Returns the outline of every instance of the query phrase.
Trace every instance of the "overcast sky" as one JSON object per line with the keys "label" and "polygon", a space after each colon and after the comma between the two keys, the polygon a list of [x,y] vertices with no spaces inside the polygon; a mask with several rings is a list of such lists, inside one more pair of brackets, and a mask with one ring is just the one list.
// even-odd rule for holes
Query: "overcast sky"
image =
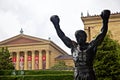
{"label": "overcast sky", "polygon": [[20,29],[22,28],[24,32],[24,34],[33,36],[45,39],[51,38],[51,40],[63,49],[70,54],[70,51],[63,43],[59,38],[57,35],[52,23],[49,20],[52,15],[58,15],[60,18],[60,22],[61,28],[69,38],[75,40],[74,34],[76,30],[81,29],[84,27],[80,17],[81,17],[81,13],[82,11],[84,16],[88,15],[87,14],[87,12],[91,15],[95,15],[95,14],[99,15],[100,14],[102,10],[107,9],[111,10],[112,13],[119,12],[120,12],[120,0],[0,0],[0,41],[2,41],[9,38],[17,35],[20,34]]}

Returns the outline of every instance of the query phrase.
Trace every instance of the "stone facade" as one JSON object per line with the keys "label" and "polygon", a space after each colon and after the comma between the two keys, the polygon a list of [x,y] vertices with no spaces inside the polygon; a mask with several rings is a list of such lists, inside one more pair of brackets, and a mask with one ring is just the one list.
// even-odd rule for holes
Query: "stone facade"
{"label": "stone facade", "polygon": [[[102,20],[100,16],[98,15],[96,16],[91,16],[81,17],[82,20],[84,24],[84,28],[88,36],[88,41],[92,40],[100,31],[102,24]],[[113,13],[115,14],[111,14],[110,17],[108,27],[108,32],[110,32],[112,36],[111,35],[112,39],[117,40],[120,44],[120,13]]]}
{"label": "stone facade", "polygon": [[[50,69],[50,67],[54,66],[57,61],[56,58],[61,55],[64,56],[69,56],[68,54],[53,42],[52,41],[39,38],[30,36],[28,35],[26,35],[22,33],[18,35],[8,39],[0,42],[0,47],[8,47],[9,51],[10,52],[13,63],[17,71],[18,70],[31,70],[46,69]],[[70,62],[72,62],[72,59],[70,59]],[[69,66],[69,65],[67,62],[66,64]],[[66,63],[66,60],[65,61]]]}

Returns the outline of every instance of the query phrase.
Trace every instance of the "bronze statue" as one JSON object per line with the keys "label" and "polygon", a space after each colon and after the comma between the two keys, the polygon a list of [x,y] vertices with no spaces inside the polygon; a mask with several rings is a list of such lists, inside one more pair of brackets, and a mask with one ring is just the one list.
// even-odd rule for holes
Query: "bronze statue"
{"label": "bronze statue", "polygon": [[71,51],[73,58],[75,66],[74,75],[74,80],[96,80],[95,73],[93,69],[93,61],[95,57],[97,49],[97,46],[103,41],[108,29],[108,22],[109,20],[110,12],[109,10],[106,10],[102,11],[101,15],[100,15],[102,19],[103,23],[102,21],[103,25],[101,31],[95,39],[88,43],[86,41],[87,36],[85,32],[86,31],[81,30],[77,30],[75,33],[76,40],[77,42],[74,41],[67,37],[61,29],[59,24],[60,20],[58,16],[57,15],[53,15],[50,19],[52,22],[60,39],[62,40],[67,47],[71,49]]}

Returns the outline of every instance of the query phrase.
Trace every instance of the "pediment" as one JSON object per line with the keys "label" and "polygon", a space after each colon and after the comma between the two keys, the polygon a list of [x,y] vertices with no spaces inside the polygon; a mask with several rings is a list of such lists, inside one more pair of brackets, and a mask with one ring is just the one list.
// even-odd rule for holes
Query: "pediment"
{"label": "pediment", "polygon": [[39,38],[26,35],[22,34],[21,34],[19,35],[18,35],[8,39],[1,42],[0,41],[0,45],[7,45],[18,44],[22,44],[35,43],[44,43],[49,41],[47,40],[46,40]]}
{"label": "pediment", "polygon": [[41,42],[36,40],[35,40],[22,37],[18,38],[14,40],[12,40],[8,42],[5,43],[3,43],[8,45],[13,44],[23,44],[28,43],[32,43]]}

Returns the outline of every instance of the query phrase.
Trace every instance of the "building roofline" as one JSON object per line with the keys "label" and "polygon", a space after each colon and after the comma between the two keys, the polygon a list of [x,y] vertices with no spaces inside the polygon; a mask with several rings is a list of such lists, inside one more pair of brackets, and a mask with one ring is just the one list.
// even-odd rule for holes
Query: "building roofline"
{"label": "building roofline", "polygon": [[[36,44],[39,45],[39,44],[47,45],[47,44],[51,45],[53,47],[62,53],[68,55],[68,53],[63,50],[62,48],[59,47],[57,44],[54,43],[53,41],[50,40],[42,39],[37,37],[33,37],[33,36],[25,35],[25,34],[20,34],[12,37],[14,37],[9,38],[0,42],[0,46],[26,46],[26,45],[36,45]],[[7,43],[8,42],[16,39],[20,37],[25,37],[26,38],[34,39],[34,40],[43,41],[44,43],[39,43],[39,42],[36,42],[36,43],[26,43],[26,44],[13,44],[13,45],[4,45],[4,43]],[[2,45],[3,44],[3,45]]]}
{"label": "building roofline", "polygon": [[[101,15],[99,14],[96,14],[92,15],[82,16],[80,16],[84,18],[93,17],[97,17]],[[111,15],[113,15],[120,14],[120,12],[114,12],[116,13],[111,13]]]}

